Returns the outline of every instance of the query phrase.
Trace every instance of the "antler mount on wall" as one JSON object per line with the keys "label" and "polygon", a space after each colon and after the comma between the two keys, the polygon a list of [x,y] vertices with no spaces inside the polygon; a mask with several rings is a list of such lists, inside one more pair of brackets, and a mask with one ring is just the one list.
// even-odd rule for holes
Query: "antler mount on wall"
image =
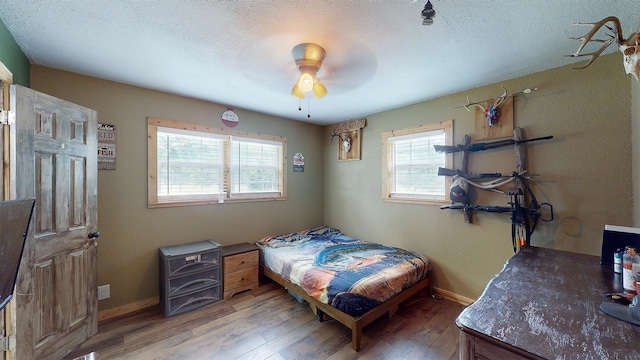
{"label": "antler mount on wall", "polygon": [[[619,19],[614,16],[609,16],[595,23],[578,23],[573,25],[585,25],[592,26],[591,30],[583,36],[572,39],[582,41],[576,53],[566,56],[571,57],[577,57],[590,56],[591,58],[587,64],[577,69],[583,69],[587,67],[610,45],[615,42],[618,46],[618,50],[623,54],[623,62],[626,74],[633,75],[638,81],[640,76],[640,32],[632,33],[627,39],[623,38],[621,25]],[[588,53],[580,53],[589,42],[598,42],[603,44],[598,50]],[[606,40],[600,39],[594,39],[593,37],[603,26],[611,32],[606,35],[610,38]],[[613,23],[613,27],[608,25],[609,22]]]}
{"label": "antler mount on wall", "polygon": [[366,125],[366,118],[351,120],[336,124],[329,128],[329,134],[333,140],[333,138],[337,137],[341,140],[338,145],[338,160],[361,160],[361,144],[362,130]]}

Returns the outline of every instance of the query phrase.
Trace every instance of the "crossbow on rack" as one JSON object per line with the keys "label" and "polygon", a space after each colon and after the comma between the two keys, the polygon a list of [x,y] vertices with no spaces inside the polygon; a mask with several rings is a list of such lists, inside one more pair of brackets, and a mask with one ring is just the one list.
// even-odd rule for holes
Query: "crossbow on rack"
{"label": "crossbow on rack", "polygon": [[[499,173],[471,175],[472,174],[465,174],[455,170],[440,168],[438,174],[461,178],[471,185],[487,190],[491,190],[504,193],[510,196],[509,206],[491,206],[464,204],[443,205],[440,209],[456,209],[468,211],[474,210],[498,213],[511,213],[512,229],[512,241],[514,252],[521,246],[530,245],[531,236],[535,230],[539,221],[548,222],[553,221],[553,206],[548,202],[539,203],[528,183],[533,175],[525,175],[525,172],[520,173],[514,172],[506,177]],[[519,182],[523,186],[526,193],[530,198],[530,204],[525,206],[520,202],[524,191],[519,187],[510,187],[503,191],[496,188],[513,181]],[[496,178],[496,180],[483,183],[478,183],[469,180],[482,178]],[[543,217],[542,210],[543,206],[547,209],[548,217]]]}

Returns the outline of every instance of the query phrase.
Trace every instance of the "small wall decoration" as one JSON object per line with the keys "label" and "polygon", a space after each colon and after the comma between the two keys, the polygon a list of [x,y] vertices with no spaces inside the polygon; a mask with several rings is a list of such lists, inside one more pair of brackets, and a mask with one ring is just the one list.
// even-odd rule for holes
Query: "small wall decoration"
{"label": "small wall decoration", "polygon": [[304,172],[304,156],[300,153],[296,153],[293,158],[293,171],[296,172]]}
{"label": "small wall decoration", "polygon": [[115,125],[103,124],[98,123],[98,142],[97,146],[98,156],[98,170],[115,170],[116,152],[116,129]]}
{"label": "small wall decoration", "polygon": [[233,127],[237,126],[239,122],[239,118],[237,114],[234,112],[232,108],[227,108],[227,110],[223,112],[221,118],[223,123],[228,127]]}
{"label": "small wall decoration", "polygon": [[352,120],[336,124],[330,127],[329,134],[332,140],[337,136],[339,139],[337,151],[339,161],[350,160],[361,160],[361,144],[362,130],[366,125],[366,118],[361,118],[363,119]]}

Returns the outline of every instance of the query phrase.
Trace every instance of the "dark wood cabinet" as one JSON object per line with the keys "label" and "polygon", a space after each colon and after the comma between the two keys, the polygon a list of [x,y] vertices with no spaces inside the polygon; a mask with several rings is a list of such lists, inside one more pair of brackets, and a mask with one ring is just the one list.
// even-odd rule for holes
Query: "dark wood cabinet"
{"label": "dark wood cabinet", "polygon": [[460,359],[640,359],[640,327],[616,319],[600,311],[600,303],[607,301],[606,293],[622,291],[620,275],[614,273],[612,267],[600,265],[599,257],[557,250],[532,247],[524,247],[507,262],[502,271],[491,280],[478,300],[464,310],[455,321],[460,330]]}

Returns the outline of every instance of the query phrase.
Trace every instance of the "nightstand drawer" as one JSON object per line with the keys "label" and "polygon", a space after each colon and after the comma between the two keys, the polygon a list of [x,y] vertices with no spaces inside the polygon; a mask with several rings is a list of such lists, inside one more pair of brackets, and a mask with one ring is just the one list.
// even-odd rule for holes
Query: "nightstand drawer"
{"label": "nightstand drawer", "polygon": [[225,290],[235,289],[247,286],[249,284],[258,283],[258,271],[257,267],[233,272],[231,273],[225,274]]}
{"label": "nightstand drawer", "polygon": [[258,258],[258,251],[253,251],[251,252],[243,253],[235,255],[227,256],[224,259],[224,273],[227,274],[227,273],[244,269],[248,269],[257,268],[259,259]]}

